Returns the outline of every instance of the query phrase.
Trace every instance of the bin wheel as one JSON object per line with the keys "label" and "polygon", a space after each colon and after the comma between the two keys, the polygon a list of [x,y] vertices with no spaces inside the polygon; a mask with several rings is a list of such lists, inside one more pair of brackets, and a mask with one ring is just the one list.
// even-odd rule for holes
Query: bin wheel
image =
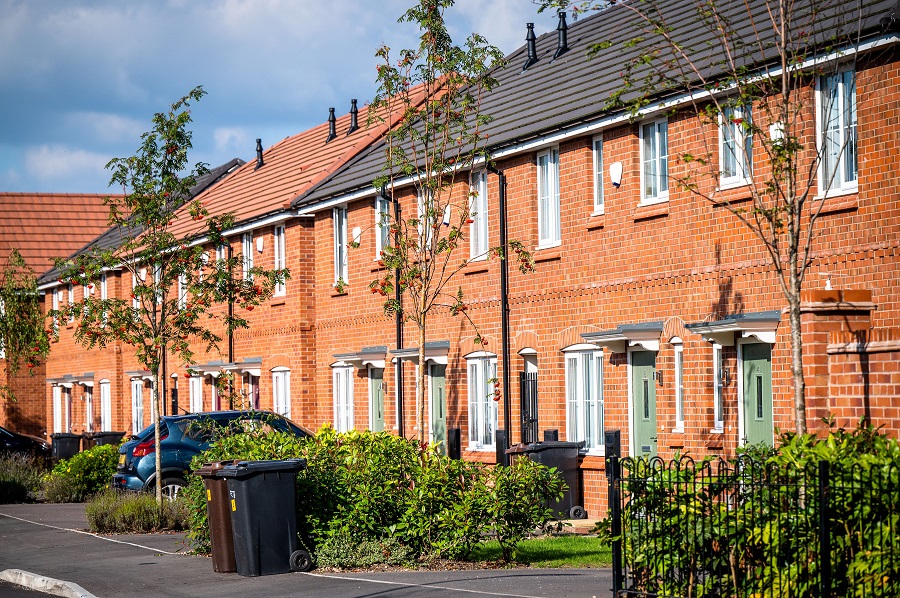
{"label": "bin wheel", "polygon": [[569,517],[572,519],[587,519],[587,514],[585,510],[582,506],[573,506],[569,511]]}
{"label": "bin wheel", "polygon": [[311,570],[313,566],[312,558],[309,552],[302,549],[300,549],[293,552],[290,556],[289,562],[291,570],[295,572],[306,572]]}

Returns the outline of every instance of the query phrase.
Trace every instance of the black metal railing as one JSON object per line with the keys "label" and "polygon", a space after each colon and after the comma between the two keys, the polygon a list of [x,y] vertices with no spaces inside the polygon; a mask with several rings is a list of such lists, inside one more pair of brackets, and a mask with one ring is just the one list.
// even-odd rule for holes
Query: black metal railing
{"label": "black metal railing", "polygon": [[537,373],[520,372],[520,392],[521,402],[522,440],[523,444],[531,444],[539,441],[538,434],[538,398]]}
{"label": "black metal railing", "polygon": [[862,460],[850,468],[841,468],[824,461],[777,467],[747,455],[733,461],[683,459],[671,461],[611,457],[607,461],[610,507],[609,533],[613,540],[613,596],[692,597],[696,596],[789,597],[900,596],[900,469],[896,462],[882,461],[870,467]]}

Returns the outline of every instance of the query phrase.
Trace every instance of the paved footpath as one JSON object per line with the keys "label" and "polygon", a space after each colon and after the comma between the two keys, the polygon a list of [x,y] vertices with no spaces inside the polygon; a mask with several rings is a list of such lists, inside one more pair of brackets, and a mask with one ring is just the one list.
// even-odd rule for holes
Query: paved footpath
{"label": "paved footpath", "polygon": [[[495,596],[530,598],[600,597],[610,595],[611,573],[609,569],[527,569],[427,572],[355,573],[296,573],[249,578],[213,572],[211,559],[185,554],[184,534],[100,536],[85,532],[84,505],[78,504],[0,505],[0,571],[21,570],[31,575],[70,583],[54,590],[56,595],[79,596],[81,589],[85,598],[166,596],[192,598],[220,598],[253,596],[280,597],[368,597],[401,598],[425,596],[448,598]],[[0,598],[8,595],[3,591],[11,586],[0,580]]]}

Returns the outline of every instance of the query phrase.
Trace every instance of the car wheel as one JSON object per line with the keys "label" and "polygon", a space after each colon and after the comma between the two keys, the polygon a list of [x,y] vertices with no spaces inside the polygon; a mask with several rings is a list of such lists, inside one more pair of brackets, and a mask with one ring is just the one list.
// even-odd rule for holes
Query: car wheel
{"label": "car wheel", "polygon": [[291,570],[295,572],[306,572],[311,570],[313,566],[313,562],[310,553],[302,548],[293,552],[290,556],[289,562]]}
{"label": "car wheel", "polygon": [[187,485],[185,480],[180,478],[167,478],[162,481],[162,495],[169,500],[175,500],[178,496],[182,488]]}

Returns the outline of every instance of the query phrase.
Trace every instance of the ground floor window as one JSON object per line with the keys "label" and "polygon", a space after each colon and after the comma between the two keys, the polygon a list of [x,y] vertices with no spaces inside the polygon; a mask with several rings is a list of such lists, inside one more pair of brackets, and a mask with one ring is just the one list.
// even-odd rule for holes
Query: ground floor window
{"label": "ground floor window", "polygon": [[334,426],[338,432],[345,432],[354,429],[353,412],[353,366],[335,366],[332,371],[333,375]]}
{"label": "ground floor window", "polygon": [[93,387],[85,385],[83,388],[82,395],[85,407],[85,431],[90,432],[94,431],[93,399]]}
{"label": "ground floor window", "polygon": [[603,381],[602,374],[603,352],[593,349],[566,351],[566,369],[567,441],[584,442],[587,450],[598,450],[603,447]]}
{"label": "ground floor window", "polygon": [[111,401],[111,391],[110,382],[107,380],[101,380],[99,384],[100,392],[101,422],[101,431],[112,431]]}
{"label": "ground floor window", "polygon": [[144,382],[140,379],[131,380],[132,408],[132,427],[133,433],[137,434],[144,428],[143,405],[143,396]]}
{"label": "ground floor window", "polygon": [[203,377],[195,375],[189,378],[189,408],[191,412],[198,413],[203,411]]}
{"label": "ground floor window", "polygon": [[495,435],[497,427],[498,414],[496,396],[496,384],[497,360],[495,355],[487,354],[467,358],[467,372],[469,415],[469,446],[474,449],[493,449],[495,444]]}
{"label": "ground floor window", "polygon": [[277,413],[289,418],[291,417],[290,382],[290,370],[286,368],[280,367],[272,369],[273,399],[273,410]]}

